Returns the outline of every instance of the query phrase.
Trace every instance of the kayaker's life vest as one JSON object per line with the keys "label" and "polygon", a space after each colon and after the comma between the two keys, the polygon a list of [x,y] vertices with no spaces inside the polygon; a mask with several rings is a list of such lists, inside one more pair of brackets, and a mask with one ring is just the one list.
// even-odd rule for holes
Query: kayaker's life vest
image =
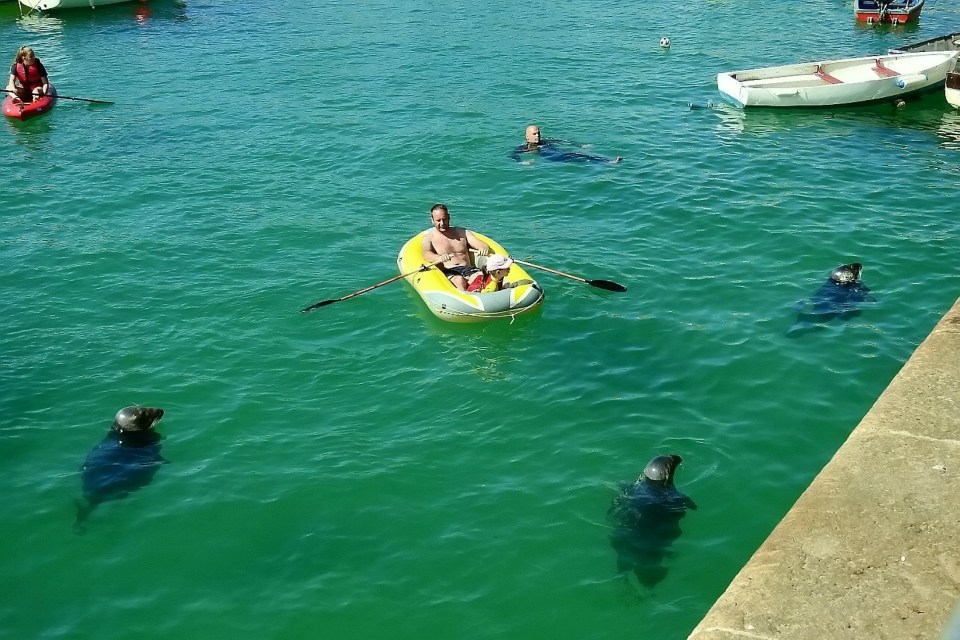
{"label": "kayaker's life vest", "polygon": [[42,86],[42,78],[39,66],[35,64],[28,67],[21,63],[17,63],[15,76],[25,90],[31,91],[37,87]]}

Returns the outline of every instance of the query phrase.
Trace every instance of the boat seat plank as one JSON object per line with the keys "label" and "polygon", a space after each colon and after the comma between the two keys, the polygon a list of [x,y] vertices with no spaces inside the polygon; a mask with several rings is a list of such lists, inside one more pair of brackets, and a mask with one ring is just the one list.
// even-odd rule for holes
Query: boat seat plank
{"label": "boat seat plank", "polygon": [[872,68],[875,72],[882,76],[889,77],[894,77],[902,74],[884,65],[883,61],[879,58],[876,59],[876,65]]}
{"label": "boat seat plank", "polygon": [[816,69],[815,75],[816,75],[823,80],[831,84],[838,84],[842,83],[842,81],[826,72],[822,68],[819,64]]}

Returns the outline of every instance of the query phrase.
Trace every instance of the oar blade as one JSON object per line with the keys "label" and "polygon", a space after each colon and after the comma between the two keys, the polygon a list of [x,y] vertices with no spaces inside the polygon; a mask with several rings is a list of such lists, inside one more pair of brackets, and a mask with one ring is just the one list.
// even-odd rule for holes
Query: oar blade
{"label": "oar blade", "polygon": [[605,290],[617,292],[623,292],[628,291],[626,287],[618,283],[612,281],[599,279],[601,280],[587,280],[586,282],[590,285]]}
{"label": "oar blade", "polygon": [[307,313],[317,308],[322,307],[339,301],[335,299],[329,299],[311,305],[301,310],[301,313]]}

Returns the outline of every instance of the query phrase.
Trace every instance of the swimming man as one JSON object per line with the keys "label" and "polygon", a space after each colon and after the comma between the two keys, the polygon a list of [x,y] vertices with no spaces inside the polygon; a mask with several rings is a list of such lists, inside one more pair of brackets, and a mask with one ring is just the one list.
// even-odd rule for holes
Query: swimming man
{"label": "swimming man", "polygon": [[530,153],[535,153],[547,160],[569,162],[588,162],[619,163],[623,159],[619,156],[614,159],[571,151],[564,151],[556,145],[561,144],[578,144],[566,140],[556,139],[542,139],[538,125],[532,124],[525,129],[525,143],[521,144],[512,152],[511,157],[518,162],[523,161],[523,154]]}

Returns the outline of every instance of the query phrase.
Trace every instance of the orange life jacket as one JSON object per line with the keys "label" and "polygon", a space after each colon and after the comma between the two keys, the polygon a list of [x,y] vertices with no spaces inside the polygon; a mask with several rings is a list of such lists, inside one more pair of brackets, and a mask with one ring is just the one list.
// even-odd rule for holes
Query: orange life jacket
{"label": "orange life jacket", "polygon": [[499,284],[490,274],[483,274],[479,277],[474,279],[468,286],[467,291],[474,292],[493,292],[498,290]]}

